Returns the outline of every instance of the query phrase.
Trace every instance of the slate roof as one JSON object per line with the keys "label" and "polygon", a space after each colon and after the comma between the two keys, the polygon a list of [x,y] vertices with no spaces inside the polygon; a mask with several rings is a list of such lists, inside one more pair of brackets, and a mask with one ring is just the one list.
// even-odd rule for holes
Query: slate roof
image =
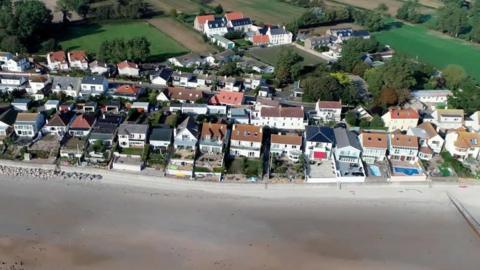
{"label": "slate roof", "polygon": [[172,77],[173,71],[172,69],[166,68],[162,68],[156,71],[152,74],[155,77],[159,77],[167,81]]}
{"label": "slate roof", "polygon": [[73,112],[69,111],[70,112],[61,113],[57,113],[50,119],[46,125],[47,127],[56,126],[60,126],[64,127],[67,126],[67,125],[75,114]]}
{"label": "slate roof", "polygon": [[84,84],[92,84],[103,85],[103,83],[105,79],[103,76],[86,76],[82,79],[81,83]]}
{"label": "slate roof", "polygon": [[207,22],[209,28],[212,29],[226,27],[226,23],[224,19],[222,18],[216,18],[213,20],[211,20]]}
{"label": "slate roof", "polygon": [[183,131],[181,130],[187,129],[194,137],[198,137],[199,132],[199,128],[193,117],[188,116],[183,122],[179,124],[177,128],[178,132]]}
{"label": "slate roof", "polygon": [[336,144],[337,148],[349,147],[350,146],[360,150],[362,149],[359,141],[357,136],[351,131],[349,131],[344,128],[339,127],[334,129],[334,132]]}
{"label": "slate roof", "polygon": [[161,127],[154,127],[156,128],[152,128],[151,135],[150,133],[149,140],[152,141],[171,141],[173,134],[173,129],[169,128]]}
{"label": "slate roof", "polygon": [[250,18],[243,18],[239,19],[231,20],[231,23],[233,27],[240,26],[248,25],[252,24],[252,22]]}
{"label": "slate roof", "polygon": [[146,134],[148,130],[148,125],[142,124],[122,124],[119,126],[118,133],[120,135],[140,134]]}
{"label": "slate roof", "polygon": [[306,129],[306,139],[307,141],[316,142],[323,142],[335,144],[335,139],[334,130],[331,128],[327,127],[311,126],[307,126]]}
{"label": "slate roof", "polygon": [[58,85],[59,85],[61,89],[66,89],[70,86],[71,86],[73,90],[77,90],[81,87],[80,86],[82,79],[77,77],[69,77],[53,76],[52,88],[53,86],[54,88]]}
{"label": "slate roof", "polygon": [[274,26],[270,27],[270,34],[273,35],[283,35],[288,33],[289,32],[284,29],[285,28],[277,27],[272,27]]}
{"label": "slate roof", "polygon": [[0,115],[0,121],[10,126],[14,124],[17,116],[18,112],[11,107],[9,105],[8,109],[4,110]]}

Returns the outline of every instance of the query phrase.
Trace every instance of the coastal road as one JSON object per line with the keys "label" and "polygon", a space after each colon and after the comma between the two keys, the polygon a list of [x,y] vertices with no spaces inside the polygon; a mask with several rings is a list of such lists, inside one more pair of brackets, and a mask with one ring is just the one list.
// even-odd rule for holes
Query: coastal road
{"label": "coastal road", "polygon": [[[0,262],[6,262],[1,267],[22,263],[22,269],[242,269],[371,269],[448,270],[452,269],[477,270],[480,263],[480,239],[471,229],[447,197],[447,191],[460,200],[467,197],[469,205],[477,207],[479,187],[459,188],[455,186],[440,188],[402,186],[376,187],[345,187],[340,190],[330,187],[311,186],[310,193],[305,185],[272,186],[265,190],[255,185],[244,185],[244,190],[236,192],[233,188],[227,193],[218,192],[222,188],[229,190],[229,185],[216,184],[217,192],[195,191],[184,185],[174,191],[152,185],[139,186],[101,183],[82,183],[70,181],[38,180],[0,176]],[[136,181],[135,177],[125,174],[123,182]]]}

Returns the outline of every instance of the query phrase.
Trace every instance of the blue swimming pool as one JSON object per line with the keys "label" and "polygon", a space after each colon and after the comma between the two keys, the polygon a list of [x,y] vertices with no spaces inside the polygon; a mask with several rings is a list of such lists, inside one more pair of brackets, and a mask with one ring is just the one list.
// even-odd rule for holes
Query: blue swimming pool
{"label": "blue swimming pool", "polygon": [[381,173],[379,167],[375,165],[369,165],[368,168],[370,175],[375,176],[381,176]]}
{"label": "blue swimming pool", "polygon": [[419,175],[421,171],[422,170],[420,170],[416,168],[398,167],[394,167],[393,169],[394,173],[407,175],[410,176],[415,175]]}

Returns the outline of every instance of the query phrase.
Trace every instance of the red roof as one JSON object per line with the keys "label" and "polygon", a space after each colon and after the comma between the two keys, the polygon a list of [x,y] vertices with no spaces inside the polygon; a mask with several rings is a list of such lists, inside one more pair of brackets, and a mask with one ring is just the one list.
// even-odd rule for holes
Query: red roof
{"label": "red roof", "polygon": [[81,114],[76,116],[71,125],[71,128],[80,129],[90,129],[94,123],[95,122],[95,118],[93,115],[89,115]]}
{"label": "red roof", "polygon": [[68,53],[71,61],[86,61],[87,58],[86,55],[85,51],[72,51]]}
{"label": "red roof", "polygon": [[137,95],[139,91],[139,88],[135,86],[131,85],[122,85],[118,87],[117,87],[115,91],[116,94],[129,95]]}
{"label": "red roof", "polygon": [[320,101],[320,100],[317,102],[318,108],[333,109],[341,109],[342,107],[342,102],[340,101]]}
{"label": "red roof", "polygon": [[318,151],[314,151],[314,159],[325,159],[327,157],[327,153],[325,152]]}
{"label": "red roof", "polygon": [[201,15],[196,17],[197,22],[201,25],[203,25],[208,21],[214,20],[215,19],[214,15]]}
{"label": "red roof", "polygon": [[210,99],[210,104],[215,105],[229,105],[238,106],[242,104],[244,97],[244,93],[240,92],[221,91],[218,93]]}
{"label": "red roof", "polygon": [[129,68],[127,67],[132,68],[136,68],[137,70],[138,66],[138,65],[132,62],[126,61],[124,61],[119,63],[118,62],[117,67],[120,69]]}
{"label": "red roof", "polygon": [[419,115],[417,111],[412,108],[404,109],[392,108],[394,109],[390,109],[390,114],[392,119],[418,119],[419,117]]}
{"label": "red roof", "polygon": [[304,111],[303,107],[283,107],[279,106],[277,107],[265,107],[261,108],[260,115],[263,117],[280,117],[299,118],[304,118]]}
{"label": "red roof", "polygon": [[242,12],[230,12],[225,14],[226,19],[230,21],[232,20],[236,20],[244,18],[244,16]]}
{"label": "red roof", "polygon": [[169,87],[168,90],[168,96],[173,100],[185,100],[189,101],[194,102],[202,98],[203,98],[203,91],[195,89],[186,88],[180,87]]}
{"label": "red roof", "polygon": [[259,45],[264,44],[268,44],[269,42],[269,36],[267,35],[261,35],[257,34],[252,37],[252,40],[253,44]]}
{"label": "red roof", "polygon": [[49,53],[50,60],[53,62],[66,62],[66,58],[65,53],[64,51],[55,51],[57,52],[53,52]]}

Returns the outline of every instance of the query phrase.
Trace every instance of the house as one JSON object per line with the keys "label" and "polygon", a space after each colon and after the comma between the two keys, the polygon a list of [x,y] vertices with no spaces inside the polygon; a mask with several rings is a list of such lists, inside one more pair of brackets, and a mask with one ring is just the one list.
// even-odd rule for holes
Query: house
{"label": "house", "polygon": [[30,94],[34,94],[42,90],[48,85],[49,81],[50,80],[46,77],[42,76],[31,76],[29,79],[29,87],[27,88],[27,92]]}
{"label": "house", "polygon": [[134,77],[139,77],[140,75],[140,70],[137,64],[126,60],[117,64],[118,72],[118,74],[121,76]]}
{"label": "house", "polygon": [[28,111],[31,103],[32,103],[32,100],[30,99],[14,99],[11,103],[11,104],[14,108],[15,109],[19,111]]}
{"label": "house", "polygon": [[112,97],[126,99],[132,101],[136,100],[145,90],[144,88],[141,88],[134,85],[123,84],[118,86],[115,89],[113,94]]}
{"label": "house", "polygon": [[196,88],[198,85],[195,74],[183,72],[179,71],[181,72],[173,72],[172,77],[172,82],[173,86],[177,86],[188,87]]}
{"label": "house", "polygon": [[250,115],[249,111],[245,108],[231,108],[228,110],[227,117],[230,119],[235,123],[244,124],[249,124],[250,122]]}
{"label": "house", "polygon": [[86,76],[82,79],[81,83],[81,87],[80,96],[85,97],[102,95],[103,94],[107,91],[108,87],[108,81],[105,77],[97,75],[93,76]]}
{"label": "house", "polygon": [[171,81],[173,73],[173,70],[169,68],[162,68],[157,70],[152,74],[150,76],[150,80],[152,84],[160,85],[163,86],[167,86],[170,81]]}
{"label": "house", "polygon": [[208,114],[213,115],[222,115],[226,116],[227,114],[227,106],[221,105],[207,105],[208,113]]}
{"label": "house", "polygon": [[292,43],[293,34],[285,29],[285,27],[280,27],[270,26],[267,31],[266,34],[269,38],[269,44],[274,46],[279,45],[283,45]]}
{"label": "house", "polygon": [[61,112],[66,112],[73,111],[75,108],[75,103],[71,101],[69,102],[65,102],[59,105],[58,111]]}
{"label": "house", "polygon": [[103,146],[109,147],[113,146],[113,144],[117,135],[117,132],[118,126],[116,123],[97,121],[91,130],[90,135],[88,138],[89,143],[92,145],[96,143],[98,141],[100,141]]}
{"label": "house", "polygon": [[149,112],[150,105],[149,102],[134,102],[130,105],[130,109],[136,109],[138,111],[145,112]]}
{"label": "house", "polygon": [[122,106],[120,101],[118,100],[109,100],[101,107],[101,111],[104,113],[112,113],[116,114],[120,112]]}
{"label": "house", "polygon": [[480,111],[476,111],[467,118],[465,120],[465,126],[471,131],[479,132],[480,130]]}
{"label": "house", "polygon": [[419,118],[419,114],[415,109],[411,108],[404,109],[398,108],[390,108],[389,111],[382,116],[382,119],[389,132],[392,132],[396,130],[406,131],[409,129],[417,126]]}
{"label": "house", "polygon": [[13,126],[16,120],[18,112],[9,105],[5,106],[1,106],[0,109],[0,139],[2,140],[13,132]]}
{"label": "house", "polygon": [[293,88],[292,90],[294,97],[298,98],[302,98],[304,94],[304,90],[301,86],[300,81],[295,81],[293,84]]}
{"label": "house", "polygon": [[212,43],[216,44],[216,45],[225,49],[231,49],[235,48],[235,43],[232,41],[224,37],[217,34],[213,34],[215,35],[212,35],[210,39],[211,39]]}
{"label": "house", "polygon": [[88,136],[90,132],[96,121],[96,117],[94,114],[90,113],[82,113],[84,114],[79,114],[75,117],[70,126],[68,132],[70,136],[75,137],[84,137]]}
{"label": "house", "polygon": [[214,63],[212,64],[216,64],[219,65],[234,61],[236,61],[241,58],[240,57],[240,56],[236,54],[233,50],[223,50],[225,51],[219,52],[213,55]]}
{"label": "house", "polygon": [[47,111],[52,110],[58,111],[59,106],[60,102],[59,100],[47,100],[44,105],[44,109]]}
{"label": "house", "polygon": [[210,20],[205,23],[203,31],[206,36],[210,38],[214,35],[218,35],[222,36],[228,33],[227,24],[227,20],[226,22],[225,18],[220,17],[218,18],[213,19],[215,20]]}
{"label": "house", "polygon": [[334,131],[336,146],[334,150],[336,175],[339,182],[361,182],[365,181],[365,170],[361,159],[362,149],[357,136],[353,131],[349,131],[342,127],[334,128]]}
{"label": "house", "polygon": [[322,36],[317,36],[306,38],[304,42],[304,46],[305,48],[314,50],[320,48],[324,47],[328,47],[332,42],[333,40],[332,36],[326,35]]}
{"label": "house", "polygon": [[201,132],[199,148],[202,153],[211,153],[221,155],[226,144],[227,133],[228,133],[226,124],[218,123],[203,123],[202,128],[202,132]]}
{"label": "house", "polygon": [[203,32],[206,22],[211,21],[215,19],[215,16],[213,15],[199,15],[195,17],[194,24],[194,29],[198,31]]}
{"label": "house", "polygon": [[26,137],[31,138],[35,137],[42,127],[44,125],[45,119],[44,115],[41,113],[18,113],[17,117],[14,124],[14,129],[17,136],[22,137]]}
{"label": "house", "polygon": [[251,90],[256,89],[266,82],[265,81],[262,77],[261,75],[253,74],[249,74],[243,77],[243,85],[246,90]]}
{"label": "house", "polygon": [[254,46],[268,46],[270,43],[270,38],[268,35],[256,34],[250,38],[250,40]]}
{"label": "house", "polygon": [[0,62],[3,63],[7,62],[8,60],[13,58],[15,56],[12,53],[8,52],[0,52]]}
{"label": "house", "polygon": [[78,51],[72,51],[67,53],[68,60],[70,64],[70,67],[73,68],[82,70],[86,70],[89,68],[88,61],[85,51],[81,51],[77,50]]}
{"label": "house", "polygon": [[53,76],[52,85],[52,92],[58,95],[62,93],[66,96],[74,97],[74,98],[78,97],[82,80],[81,78],[73,77]]}
{"label": "house", "polygon": [[226,12],[224,16],[227,21],[230,22],[234,20],[237,20],[245,18],[243,13],[241,12],[235,11],[231,11],[233,12]]}
{"label": "house", "polygon": [[185,104],[180,104],[181,106],[181,111],[183,114],[200,115],[207,115],[208,113],[208,108],[207,104],[197,104],[183,103]]}
{"label": "house", "polygon": [[452,96],[454,94],[449,90],[418,90],[411,93],[412,97],[421,102],[427,105],[432,109],[436,109],[439,106],[446,106],[448,103],[448,97]]}
{"label": "house", "polygon": [[172,65],[178,67],[185,67],[189,68],[203,65],[207,63],[204,57],[201,55],[197,53],[190,53],[188,54],[176,57],[169,58],[167,61]]}
{"label": "house", "polygon": [[248,57],[244,56],[238,63],[237,61],[237,67],[238,67],[246,71],[250,71],[251,70],[260,73],[265,73],[269,74],[274,73],[275,69],[273,66],[267,64],[253,58]]}
{"label": "house", "polygon": [[229,20],[227,24],[228,28],[234,31],[241,32],[247,32],[251,31],[252,27],[252,20],[249,18],[239,18],[237,19]]}
{"label": "house", "polygon": [[195,151],[197,146],[199,132],[199,128],[193,117],[188,116],[184,121],[182,121],[174,131],[174,149],[186,149],[190,150]]}
{"label": "house", "polygon": [[209,104],[214,105],[222,105],[235,106],[241,106],[244,100],[244,93],[242,92],[221,91],[217,93],[209,100]]}
{"label": "house", "polygon": [[335,145],[335,138],[334,131],[332,128],[320,126],[307,126],[305,130],[305,155],[307,159],[312,161],[317,160],[331,159],[332,152]]}
{"label": "house", "polygon": [[388,147],[388,135],[383,132],[379,132],[369,131],[371,132],[364,131],[359,135],[359,139],[362,149],[362,159],[368,164],[372,164],[376,162],[385,160],[386,154]]}
{"label": "house", "polygon": [[433,111],[432,116],[431,122],[436,125],[438,130],[457,129],[463,127],[464,123],[464,110],[460,109],[437,109]]}
{"label": "house", "polygon": [[102,61],[95,60],[89,64],[89,67],[90,71],[92,74],[103,75],[109,71],[109,67],[108,66],[105,62],[100,62]]}
{"label": "house", "polygon": [[89,102],[82,103],[78,103],[77,102],[75,111],[78,113],[78,112],[85,113],[93,113],[97,111],[97,103],[94,101],[87,101]]}
{"label": "house", "polygon": [[30,63],[26,57],[20,56],[16,56],[11,58],[10,58],[4,62],[3,62],[1,66],[2,70],[6,71],[15,72],[24,72],[30,68]]}
{"label": "house", "polygon": [[456,130],[451,130],[447,132],[445,139],[445,150],[451,154],[453,158],[462,160],[473,159],[475,160],[479,158],[480,148],[480,134],[476,132],[469,132],[463,129]]}
{"label": "house", "polygon": [[200,90],[186,88],[180,87],[169,87],[168,90],[168,95],[170,99],[170,100],[174,100],[183,103],[194,103],[199,100],[203,99],[203,92]]}
{"label": "house", "polygon": [[157,94],[156,100],[159,102],[166,102],[170,101],[170,100],[166,94],[165,95],[165,91],[159,91],[158,96]]}
{"label": "house", "polygon": [[254,116],[251,120],[252,124],[259,126],[268,126],[272,128],[294,130],[305,130],[304,113],[304,107],[287,107],[279,106],[274,108],[263,107],[259,112],[255,112]]}
{"label": "house", "polygon": [[69,70],[69,65],[64,51],[57,51],[55,52],[51,52],[47,54],[47,61],[48,67],[50,70],[54,70],[59,71]]}
{"label": "house", "polygon": [[11,92],[15,90],[21,90],[25,89],[25,84],[27,81],[26,77],[22,76],[13,76],[3,75],[1,76],[0,77],[0,91],[7,92]]}
{"label": "house", "polygon": [[[429,148],[432,154],[440,154],[444,143],[444,139],[438,134],[436,130],[432,125],[432,124],[428,122],[424,122],[416,127],[412,128],[407,131],[407,135],[416,136],[419,140],[420,149],[424,147]],[[428,151],[424,149],[424,153]]]}
{"label": "house", "polygon": [[56,135],[61,139],[67,133],[71,123],[75,117],[75,113],[74,113],[70,111],[68,112],[58,112],[53,115],[47,122],[43,128],[42,127],[42,132],[49,134],[51,133]]}
{"label": "house", "polygon": [[316,119],[320,120],[321,122],[326,123],[333,121],[334,122],[340,122],[341,120],[342,104],[341,100],[339,101],[322,101],[318,100],[315,106],[316,115]]}
{"label": "house", "polygon": [[271,134],[270,142],[271,142],[270,148],[270,152],[274,155],[279,156],[279,157],[284,156],[293,161],[298,161],[302,152],[302,136],[297,134],[284,134],[278,133],[280,134]]}
{"label": "house", "polygon": [[260,158],[261,151],[263,138],[263,134],[262,127],[252,125],[244,124],[234,124],[232,128],[231,138],[230,143],[230,150],[229,152],[231,156],[241,156],[249,158]]}
{"label": "house", "polygon": [[395,133],[390,135],[389,140],[389,159],[398,161],[406,161],[413,162],[417,160],[419,147],[418,140],[417,136],[404,135],[400,133]]}
{"label": "house", "polygon": [[152,148],[157,151],[166,152],[168,151],[171,144],[172,143],[173,131],[171,128],[167,127],[153,127],[150,134],[149,139],[149,143]]}
{"label": "house", "polygon": [[148,125],[144,124],[129,124],[125,123],[120,125],[118,129],[118,138],[119,146],[123,148],[143,148],[146,142],[148,131]]}

